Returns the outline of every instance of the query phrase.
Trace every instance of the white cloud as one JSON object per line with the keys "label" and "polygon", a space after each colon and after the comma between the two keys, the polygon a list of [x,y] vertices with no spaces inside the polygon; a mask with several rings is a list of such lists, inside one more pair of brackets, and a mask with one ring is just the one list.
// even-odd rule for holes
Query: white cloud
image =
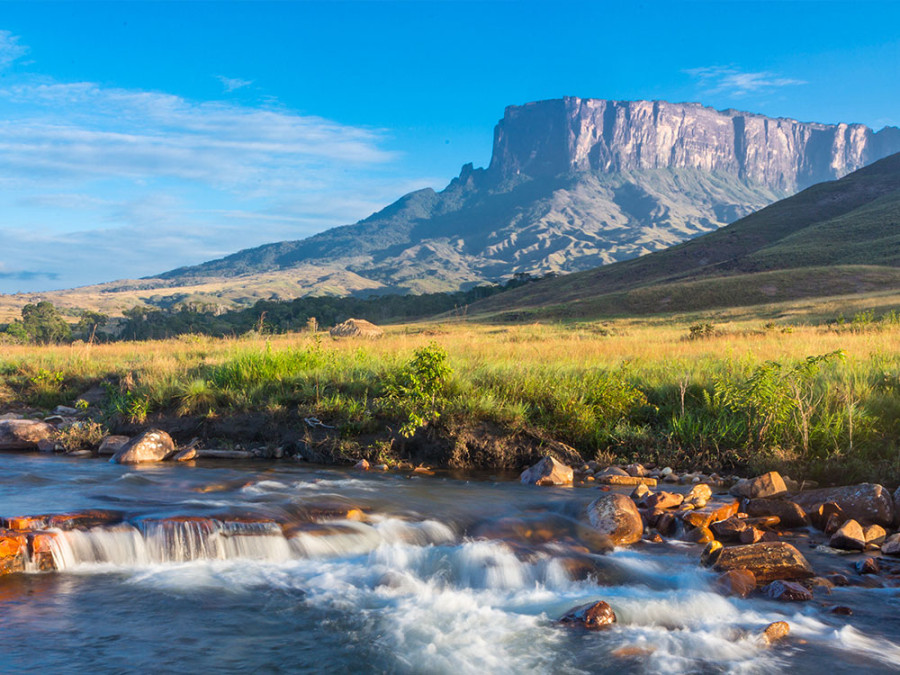
{"label": "white cloud", "polygon": [[19,42],[20,38],[5,30],[0,30],[0,70],[7,68],[14,62],[23,56],[28,52],[28,48]]}
{"label": "white cloud", "polygon": [[253,81],[239,78],[231,78],[220,75],[215,76],[221,83],[225,92],[230,93],[253,84]]}
{"label": "white cloud", "polygon": [[771,71],[745,72],[733,66],[711,66],[685,70],[684,72],[697,80],[704,93],[711,94],[726,94],[736,97],[741,97],[752,94],[768,93],[778,88],[808,84],[802,80],[785,77]]}

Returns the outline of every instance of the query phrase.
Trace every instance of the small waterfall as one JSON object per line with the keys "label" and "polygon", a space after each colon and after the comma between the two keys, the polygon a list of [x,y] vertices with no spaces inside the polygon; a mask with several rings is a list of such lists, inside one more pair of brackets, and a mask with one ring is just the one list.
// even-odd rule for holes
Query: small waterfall
{"label": "small waterfall", "polygon": [[54,564],[39,566],[33,560],[29,571],[52,569],[70,570],[80,565],[103,564],[127,567],[206,560],[252,560],[278,563],[301,558],[329,558],[367,553],[384,544],[403,540],[420,545],[445,542],[453,538],[452,530],[433,521],[412,523],[391,519],[373,525],[352,521],[336,521],[306,524],[285,530],[275,521],[223,520],[200,517],[143,519],[135,524],[124,523],[81,530],[47,530],[45,547]]}

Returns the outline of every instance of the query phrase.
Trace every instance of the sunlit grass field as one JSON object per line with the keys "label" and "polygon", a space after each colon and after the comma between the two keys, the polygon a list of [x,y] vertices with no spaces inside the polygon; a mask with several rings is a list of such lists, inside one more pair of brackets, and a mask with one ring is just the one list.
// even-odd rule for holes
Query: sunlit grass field
{"label": "sunlit grass field", "polygon": [[[576,447],[586,459],[659,461],[701,467],[752,470],[775,467],[817,477],[900,479],[900,324],[865,314],[839,325],[789,325],[734,315],[709,324],[686,318],[504,325],[455,322],[391,326],[380,340],[340,339],[305,333],[223,339],[190,336],[164,341],[39,347],[3,345],[0,360],[0,394],[4,407],[72,405],[87,388],[104,382],[109,393],[103,419],[152,420],[154,415],[224,416],[236,412],[265,412],[282,421],[314,415],[350,439],[396,431],[411,416],[443,429],[488,420],[510,429],[530,428]],[[422,379],[410,367],[423,352],[436,355],[451,371]],[[423,408],[398,400],[398,383],[402,392],[425,393]]]}

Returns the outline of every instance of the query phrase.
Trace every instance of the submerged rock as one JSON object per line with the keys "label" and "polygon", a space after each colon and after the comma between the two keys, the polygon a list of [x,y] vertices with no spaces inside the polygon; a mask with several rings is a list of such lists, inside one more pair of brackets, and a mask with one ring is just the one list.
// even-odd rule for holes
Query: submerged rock
{"label": "submerged rock", "polygon": [[811,578],[816,575],[806,559],[793,545],[783,542],[761,542],[753,544],[724,548],[715,560],[714,569],[723,572],[733,569],[743,568],[752,572],[761,585],[777,580],[790,580]]}
{"label": "submerged rock", "polygon": [[601,630],[609,627],[616,622],[617,618],[613,610],[607,602],[599,601],[595,603],[582,605],[571,610],[558,620],[562,623],[580,626],[589,630]]}
{"label": "submerged rock", "polygon": [[796,582],[777,580],[770,583],[761,590],[764,594],[773,599],[783,601],[808,601],[813,599],[812,592]]}
{"label": "submerged rock", "polygon": [[27,540],[24,534],[0,531],[0,575],[10,574],[24,571],[25,569]]}
{"label": "submerged rock", "polygon": [[127,464],[158,462],[163,461],[173,455],[176,451],[174,442],[167,432],[156,429],[151,429],[134,438],[119,449],[113,456],[110,461],[114,463]]}
{"label": "submerged rock", "polygon": [[588,515],[591,525],[600,533],[609,537],[613,544],[619,546],[633,544],[640,540],[643,534],[643,523],[640,513],[630,498],[620,494],[609,494],[600,497],[588,506]]}
{"label": "submerged rock", "polygon": [[762,634],[763,640],[768,644],[772,644],[785,638],[790,632],[790,627],[788,623],[783,621],[778,621],[770,624],[765,628]]}
{"label": "submerged rock", "polygon": [[534,465],[522,472],[520,479],[522,483],[542,486],[563,485],[567,485],[573,483],[574,473],[572,468],[547,455]]}
{"label": "submerged rock", "polygon": [[0,450],[37,450],[41,442],[47,442],[56,431],[54,427],[42,421],[21,419],[0,420]]}
{"label": "submerged rock", "polygon": [[716,580],[716,587],[725,594],[738,596],[743,598],[748,596],[756,587],[756,580],[755,576],[751,571],[741,568],[726,571]]}

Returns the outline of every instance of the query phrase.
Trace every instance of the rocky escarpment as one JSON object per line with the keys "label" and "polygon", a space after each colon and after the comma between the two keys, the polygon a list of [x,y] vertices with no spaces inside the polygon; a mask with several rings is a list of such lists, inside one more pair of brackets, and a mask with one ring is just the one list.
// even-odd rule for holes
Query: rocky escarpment
{"label": "rocky escarpment", "polygon": [[[812,124],[734,111],[717,111],[700,105],[642,101],[632,102],[568,98],[509,107],[496,128],[492,161],[486,170],[467,165],[443,191],[419,190],[354,225],[335,228],[309,238],[261,246],[197,266],[170,271],[159,277],[160,287],[188,286],[210,278],[254,284],[259,275],[278,275],[280,298],[314,294],[447,291],[510,278],[513,274],[569,273],[641,256],[715,230],[818,181],[837,178],[900,148],[900,130],[891,128],[876,132],[859,124]],[[291,281],[294,295],[284,293]]]}
{"label": "rocky escarpment", "polygon": [[494,151],[488,173],[495,180],[507,180],[522,174],[532,177],[556,175],[569,172],[592,171],[607,173],[661,169],[692,169],[732,175],[777,190],[793,192],[819,182],[839,178],[889,154],[900,151],[900,129],[887,128],[877,132],[861,124],[816,124],[731,110],[719,111],[694,103],[673,104],[661,101],[613,101],[570,97],[509,107],[495,130]]}

